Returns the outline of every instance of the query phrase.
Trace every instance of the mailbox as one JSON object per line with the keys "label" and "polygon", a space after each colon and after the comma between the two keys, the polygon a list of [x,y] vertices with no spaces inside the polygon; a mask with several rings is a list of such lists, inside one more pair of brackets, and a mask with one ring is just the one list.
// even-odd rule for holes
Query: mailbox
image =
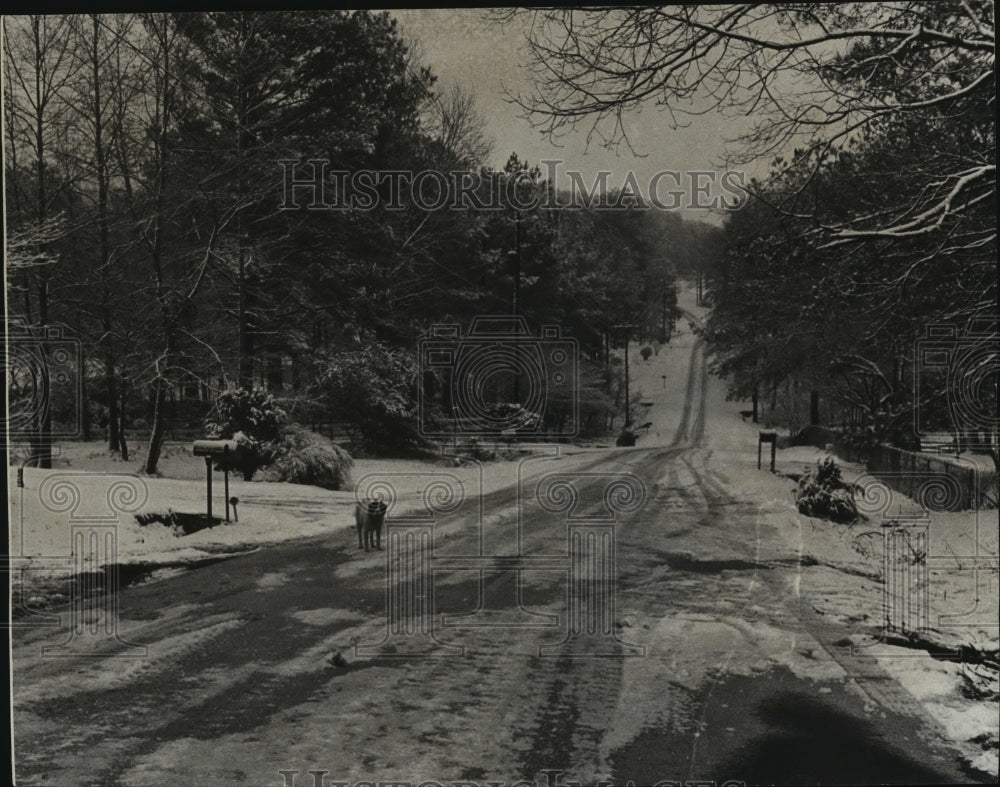
{"label": "mailbox", "polygon": [[198,440],[193,443],[193,454],[196,456],[213,457],[221,457],[231,453],[236,453],[239,449],[239,443],[235,440],[221,440],[223,439],[211,440],[206,439],[204,440]]}
{"label": "mailbox", "polygon": [[770,471],[775,473],[776,444],[777,438],[777,433],[770,431],[760,431],[759,436],[757,462],[758,469],[761,469],[761,451],[763,443],[770,443],[771,449]]}
{"label": "mailbox", "polygon": [[[194,441],[193,446],[193,455],[205,457],[206,468],[207,517],[211,523],[212,517],[212,461],[226,457],[230,457],[238,453],[240,449],[237,441],[230,439],[205,439]],[[230,522],[229,470],[227,464],[223,464],[224,484],[224,495],[226,511],[226,522]]]}

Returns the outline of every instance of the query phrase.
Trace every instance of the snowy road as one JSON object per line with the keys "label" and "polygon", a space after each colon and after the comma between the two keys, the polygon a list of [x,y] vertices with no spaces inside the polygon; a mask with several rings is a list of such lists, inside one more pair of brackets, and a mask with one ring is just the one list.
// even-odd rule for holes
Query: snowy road
{"label": "snowy road", "polygon": [[[781,482],[752,468],[748,439],[717,381],[707,376],[701,344],[689,333],[637,375],[661,381],[661,365],[690,372],[663,382],[649,419],[656,423],[637,448],[602,451],[567,475],[573,521],[552,510],[566,499],[539,491],[539,473],[522,486],[467,499],[434,522],[433,550],[421,540],[428,524],[413,520],[395,532],[413,536],[412,563],[386,564],[386,553],[361,553],[345,522],[327,536],[282,545],[120,592],[118,635],[148,648],[144,658],[115,658],[129,649],[105,636],[69,642],[70,658],[40,657],[40,648],[65,640],[65,632],[19,630],[15,636],[15,720],[19,778],[23,784],[183,785],[459,781],[646,784],[703,780],[785,784],[989,781],[963,768],[937,720],[876,661],[853,655],[847,639],[857,629],[822,610],[831,583],[869,596],[868,608],[880,601],[872,582],[803,558],[818,548],[796,517]],[[617,479],[641,484],[639,506],[620,499],[617,523],[608,530],[606,489]],[[567,559],[568,532],[593,551],[611,531],[615,561]],[[387,624],[387,604],[408,614]],[[433,571],[414,574],[422,558]]]}

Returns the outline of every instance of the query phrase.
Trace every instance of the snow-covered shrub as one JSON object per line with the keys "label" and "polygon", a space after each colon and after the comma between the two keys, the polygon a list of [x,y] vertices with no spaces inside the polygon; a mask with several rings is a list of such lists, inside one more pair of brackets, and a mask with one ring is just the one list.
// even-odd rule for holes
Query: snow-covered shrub
{"label": "snow-covered shrub", "polygon": [[268,448],[271,459],[268,475],[278,481],[312,485],[336,491],[351,488],[350,470],[355,462],[348,452],[324,436],[311,431],[298,424],[290,424],[282,428],[279,438],[269,443]]}
{"label": "snow-covered shrub", "polygon": [[277,437],[281,426],[287,419],[285,412],[276,402],[271,394],[261,389],[236,388],[223,391],[215,402],[214,412],[205,422],[210,437],[228,439],[241,432],[264,443]]}
{"label": "snow-covered shrub", "polygon": [[485,410],[487,416],[493,424],[507,424],[516,431],[526,431],[531,432],[539,430],[542,425],[542,418],[540,414],[530,411],[521,404],[514,402],[494,402],[486,405]]}
{"label": "snow-covered shrub", "polygon": [[246,480],[251,480],[256,472],[270,463],[271,459],[269,444],[279,437],[280,431],[287,418],[283,409],[277,405],[272,395],[261,389],[238,388],[222,392],[217,399],[213,412],[205,422],[206,434],[217,439],[233,439],[237,441],[239,449],[233,457],[224,462],[220,460],[216,462],[216,468],[241,472]]}
{"label": "snow-covered shrub", "polygon": [[393,456],[418,456],[431,452],[431,447],[421,434],[421,415],[417,394],[420,377],[420,370],[414,352],[374,342],[357,350],[318,355],[313,361],[315,370],[314,396],[325,401],[330,410],[338,414],[338,419],[350,424],[352,435],[351,446],[356,455]]}
{"label": "snow-covered shrub", "polygon": [[226,439],[233,439],[237,444],[237,451],[231,456],[225,459],[219,458],[214,461],[215,469],[240,472],[247,481],[252,480],[257,471],[271,463],[271,458],[268,448],[268,442],[262,441],[242,431],[237,431]]}
{"label": "snow-covered shrub", "polygon": [[816,467],[809,467],[799,480],[795,494],[798,511],[804,515],[827,519],[841,523],[852,523],[860,517],[854,498],[854,485],[847,483],[843,480],[839,466],[829,456],[823,460],[818,461]]}
{"label": "snow-covered shrub", "polygon": [[495,461],[500,457],[495,447],[485,444],[477,437],[471,437],[464,445],[462,449],[470,458],[479,462],[490,462]]}
{"label": "snow-covered shrub", "polygon": [[616,446],[621,447],[628,447],[635,446],[638,437],[637,433],[629,429],[623,429],[616,441]]}

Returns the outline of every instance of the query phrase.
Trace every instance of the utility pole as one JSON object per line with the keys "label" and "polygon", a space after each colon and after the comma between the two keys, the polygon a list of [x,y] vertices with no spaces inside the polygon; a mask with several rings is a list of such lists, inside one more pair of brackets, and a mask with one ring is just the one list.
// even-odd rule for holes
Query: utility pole
{"label": "utility pole", "polygon": [[[512,256],[513,272],[512,313],[516,319],[519,313],[519,300],[521,257],[521,246],[520,217],[517,208],[515,208],[514,217],[514,250],[508,253]],[[518,335],[515,331],[512,343],[514,354],[515,363],[513,385],[513,398],[515,403],[520,404],[520,370],[518,348]]]}
{"label": "utility pole", "polygon": [[521,258],[520,239],[520,222],[519,215],[515,208],[514,228],[515,226],[515,243],[513,253],[513,266],[514,264],[513,279],[512,313],[517,316],[519,308],[519,291]]}
{"label": "utility pole", "polygon": [[629,366],[629,340],[630,332],[639,326],[631,324],[616,325],[615,329],[624,331],[625,337],[625,347],[624,351],[625,359],[624,367],[625,379],[625,425],[626,430],[631,424],[630,399]]}
{"label": "utility pole", "polygon": [[662,294],[662,304],[661,327],[661,343],[666,343],[667,341],[666,333],[667,311],[667,299],[665,285]]}

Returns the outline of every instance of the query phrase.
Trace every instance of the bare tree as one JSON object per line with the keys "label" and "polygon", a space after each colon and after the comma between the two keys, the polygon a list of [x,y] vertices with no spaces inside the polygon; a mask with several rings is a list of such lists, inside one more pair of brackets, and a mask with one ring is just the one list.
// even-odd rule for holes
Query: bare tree
{"label": "bare tree", "polygon": [[453,85],[450,89],[433,97],[428,103],[429,129],[432,136],[456,156],[463,165],[474,168],[485,166],[493,152],[494,142],[487,131],[487,121],[480,110],[474,93],[459,85]]}
{"label": "bare tree", "polygon": [[[7,84],[8,164],[12,164],[14,203],[22,211],[16,220],[24,230],[22,236],[38,240],[32,263],[19,266],[24,289],[24,322],[42,334],[50,322],[50,284],[55,257],[46,239],[51,237],[53,201],[66,184],[49,182],[54,143],[66,118],[65,90],[70,76],[70,38],[66,18],[34,15],[26,17],[11,17],[4,20],[4,72]],[[52,425],[49,398],[48,361],[43,340],[40,346],[42,353],[40,396],[46,404],[39,409],[38,423],[32,427],[32,454],[37,467],[51,468]],[[33,311],[31,298],[32,292],[36,298]]]}
{"label": "bare tree", "polygon": [[[143,33],[141,53],[146,66],[141,97],[120,126],[122,132],[115,147],[120,166],[121,180],[131,206],[133,225],[149,268],[152,306],[146,344],[154,349],[146,359],[145,380],[151,391],[153,415],[144,472],[155,475],[167,432],[169,399],[181,373],[181,353],[195,299],[205,283],[210,262],[215,256],[219,233],[232,220],[235,210],[208,219],[204,235],[196,228],[179,239],[178,223],[190,223],[199,199],[171,183],[175,150],[172,138],[184,103],[183,48],[184,40],[176,21],[166,14],[141,15]],[[141,140],[132,139],[126,129],[140,130]]]}
{"label": "bare tree", "polygon": [[[607,146],[628,145],[626,114],[649,103],[660,107],[668,123],[679,127],[693,116],[713,112],[750,118],[753,125],[730,142],[727,165],[774,160],[769,178],[748,186],[752,199],[769,205],[791,248],[809,249],[813,271],[804,291],[786,293],[805,325],[820,324],[824,302],[836,295],[858,327],[852,348],[830,347],[831,358],[843,355],[842,369],[862,384],[860,394],[870,408],[905,413],[903,368],[914,363],[912,345],[925,326],[938,322],[957,324],[996,310],[995,6],[988,0],[911,1],[894,3],[779,3],[502,11],[495,15],[501,24],[516,19],[524,25],[536,92],[514,98],[537,127],[552,137],[584,125],[589,139]],[[779,262],[786,272],[802,267],[789,257]],[[768,230],[749,226],[746,241]]]}
{"label": "bare tree", "polygon": [[[649,102],[660,106],[674,128],[690,117],[715,110],[754,117],[754,127],[734,140],[728,163],[733,166],[802,149],[795,161],[811,160],[815,168],[823,165],[824,153],[857,139],[891,119],[915,113],[961,114],[970,104],[991,106],[995,96],[993,3],[986,0],[941,2],[859,3],[782,3],[503,11],[496,15],[501,24],[517,15],[526,22],[528,52],[538,91],[515,98],[538,128],[555,137],[583,123],[589,124],[588,138],[609,146],[629,143],[624,116]],[[887,203],[877,216],[859,216],[822,228],[829,243],[880,238],[901,239],[929,234],[944,227],[948,219],[995,200],[995,159],[974,156],[922,174],[923,187],[910,199]],[[990,241],[991,229],[967,239],[970,246]]]}
{"label": "bare tree", "polygon": [[76,163],[80,183],[75,188],[76,196],[85,207],[78,245],[85,249],[94,248],[93,257],[87,256],[77,282],[80,294],[78,308],[93,323],[91,347],[103,366],[108,412],[108,450],[122,453],[127,460],[127,444],[124,439],[121,406],[123,395],[119,359],[123,346],[123,323],[127,322],[128,309],[122,302],[127,286],[124,267],[132,244],[124,241],[119,227],[127,217],[118,205],[113,205],[113,183],[120,182],[121,172],[115,146],[124,132],[122,125],[127,109],[120,102],[128,102],[137,62],[136,52],[126,41],[134,37],[135,16],[90,14],[68,18],[73,37],[71,95],[68,105],[74,117],[72,142],[65,154]]}

